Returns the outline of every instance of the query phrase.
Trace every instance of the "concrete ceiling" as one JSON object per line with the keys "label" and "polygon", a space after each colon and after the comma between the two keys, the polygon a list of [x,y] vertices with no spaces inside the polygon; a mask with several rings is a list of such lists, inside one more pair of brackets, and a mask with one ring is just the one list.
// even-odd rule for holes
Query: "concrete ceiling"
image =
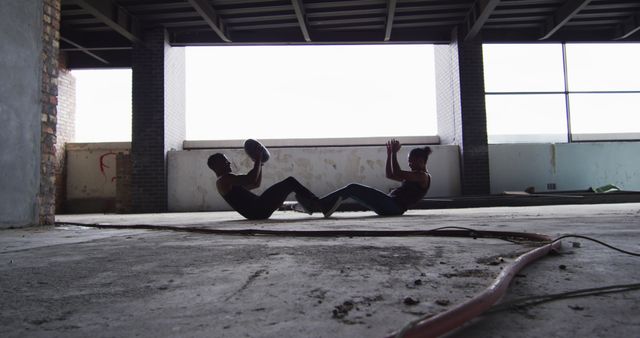
{"label": "concrete ceiling", "polygon": [[61,19],[61,50],[65,53],[68,68],[103,68],[130,67],[131,46],[143,40],[141,32],[146,28],[162,26],[168,31],[170,44],[175,46],[271,44],[446,43],[450,42],[453,30],[457,28],[462,39],[480,38],[485,42],[591,42],[640,41],[640,1],[633,0],[373,0],[83,0],[62,0]]}

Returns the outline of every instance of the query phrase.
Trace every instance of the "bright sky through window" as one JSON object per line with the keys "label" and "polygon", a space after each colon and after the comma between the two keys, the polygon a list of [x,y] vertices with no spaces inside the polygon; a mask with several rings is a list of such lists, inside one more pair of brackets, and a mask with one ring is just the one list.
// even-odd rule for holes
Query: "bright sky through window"
{"label": "bright sky through window", "polygon": [[549,44],[483,44],[488,137],[489,143],[542,142],[567,142],[569,138],[579,140],[636,139],[640,136],[640,70],[637,63],[640,58],[640,44],[564,44]]}
{"label": "bright sky through window", "polygon": [[[365,45],[361,46],[255,46],[233,47],[190,47],[186,49],[186,134],[188,140],[210,140],[256,138],[316,138],[435,135],[437,131],[436,120],[434,53],[432,45]],[[131,70],[94,70],[73,72],[77,79],[77,138],[77,142],[126,141],[131,139]]]}
{"label": "bright sky through window", "polygon": [[[433,45],[363,45],[359,46],[255,46],[233,47],[189,47],[186,51],[186,135],[188,140],[208,140],[258,138],[315,138],[437,135]],[[490,142],[566,142],[569,124],[572,134],[596,134],[607,140],[607,135],[624,133],[635,139],[640,131],[640,68],[636,64],[640,57],[640,44],[566,44],[568,94],[564,87],[562,44],[508,45],[483,45],[488,130]],[[78,70],[71,73],[76,77],[77,101],[76,142],[131,141],[131,70]]]}
{"label": "bright sky through window", "polygon": [[361,46],[264,46],[188,48],[186,57],[187,73],[187,138],[192,140],[262,138],[315,138],[435,135],[437,131],[433,50],[432,45],[370,45]]}
{"label": "bright sky through window", "polygon": [[131,140],[131,69],[116,69],[114,70],[75,70],[71,72],[76,80],[76,133],[75,142],[115,142]]}

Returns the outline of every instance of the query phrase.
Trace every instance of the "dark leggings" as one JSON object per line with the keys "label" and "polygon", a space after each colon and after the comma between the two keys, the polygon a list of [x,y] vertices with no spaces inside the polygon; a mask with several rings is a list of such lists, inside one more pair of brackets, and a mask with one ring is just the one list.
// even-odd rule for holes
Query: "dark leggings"
{"label": "dark leggings", "polygon": [[343,199],[351,198],[363,206],[373,211],[377,214],[383,216],[393,216],[403,214],[406,210],[399,205],[392,197],[376,189],[360,184],[350,184],[345,187],[331,193],[320,199],[320,201],[323,206],[328,207],[333,206],[339,196]]}
{"label": "dark leggings", "polygon": [[253,201],[246,205],[247,208],[240,213],[248,219],[267,219],[280,207],[289,195],[290,193],[294,192],[297,194],[308,196],[314,196],[309,190],[293,177],[289,177],[277,183],[276,183],[267,189]]}

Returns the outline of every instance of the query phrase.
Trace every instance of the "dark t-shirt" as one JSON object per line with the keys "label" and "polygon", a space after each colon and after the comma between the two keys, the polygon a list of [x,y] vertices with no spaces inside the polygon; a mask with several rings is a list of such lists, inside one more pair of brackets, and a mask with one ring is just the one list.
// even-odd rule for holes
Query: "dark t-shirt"
{"label": "dark t-shirt", "polygon": [[222,196],[225,201],[235,210],[243,216],[250,219],[255,217],[256,210],[251,207],[255,205],[259,197],[248,190],[240,186],[234,185],[230,191],[225,195]]}
{"label": "dark t-shirt", "polygon": [[406,210],[411,206],[416,203],[423,198],[426,194],[429,188],[430,182],[426,189],[421,187],[419,183],[410,181],[403,181],[401,186],[391,191],[390,196],[392,196],[396,202]]}

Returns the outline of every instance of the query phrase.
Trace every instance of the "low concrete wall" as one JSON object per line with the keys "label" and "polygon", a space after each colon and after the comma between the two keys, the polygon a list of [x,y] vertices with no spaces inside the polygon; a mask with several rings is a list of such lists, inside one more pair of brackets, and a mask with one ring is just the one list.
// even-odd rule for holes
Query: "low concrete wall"
{"label": "low concrete wall", "polygon": [[[299,148],[269,147],[272,157],[264,166],[262,187],[255,190],[258,194],[271,185],[289,176],[293,176],[317,195],[321,196],[352,182],[364,184],[386,191],[398,186],[398,182],[386,179],[384,175],[386,155],[386,148],[381,146],[347,147],[303,147]],[[222,152],[231,160],[234,172],[245,173],[251,169],[252,163],[242,149],[228,149],[221,149],[173,151],[168,153],[168,171],[169,211],[196,211],[229,210],[228,206],[218,193],[215,187],[216,176],[206,165],[207,158],[213,153]],[[428,196],[455,196],[460,194],[459,177],[459,155],[457,146],[437,146],[432,146],[433,152],[428,164],[433,180]],[[400,150],[399,159],[403,168],[408,169],[406,159],[409,151],[414,146],[405,146]]]}
{"label": "low concrete wall", "polygon": [[[611,183],[627,190],[640,190],[640,142],[601,142],[597,143],[545,144],[502,144],[489,146],[491,191],[495,194],[505,191],[522,191],[532,185],[538,191],[546,191],[548,183],[554,183],[557,190],[582,190]],[[270,185],[289,176],[294,176],[316,194],[322,195],[353,182],[369,185],[386,192],[399,184],[384,177],[385,148],[381,146],[369,146],[277,147],[269,146],[273,157],[264,165],[263,184],[256,192],[260,192]],[[172,151],[168,153],[168,180],[169,210],[174,212],[228,210],[228,206],[215,189],[215,175],[206,165],[207,157],[216,152],[225,153],[232,162],[233,171],[244,173],[251,169],[252,163],[241,148],[226,147],[219,149],[203,149]],[[106,205],[111,207],[115,197],[115,152],[128,152],[129,143],[98,143],[94,144],[68,144],[68,203],[71,207],[71,212],[103,212]],[[432,186],[426,197],[442,197],[459,196],[460,191],[458,146],[435,145],[428,165],[433,178]],[[405,161],[408,151],[414,146],[404,146],[399,156],[403,168],[408,168]]]}
{"label": "low concrete wall", "polygon": [[497,144],[489,146],[491,190],[493,194],[505,191],[521,191],[528,187],[532,186],[538,191],[549,191],[548,184],[555,184],[555,190],[582,190],[592,187],[597,187],[609,184],[614,184],[625,190],[640,191],[640,142],[591,142],[587,143],[531,144]]}
{"label": "low concrete wall", "polygon": [[116,184],[116,156],[118,152],[130,153],[130,142],[116,142],[114,143],[67,143],[67,193],[66,212],[72,213],[95,212],[113,212],[115,208]]}

